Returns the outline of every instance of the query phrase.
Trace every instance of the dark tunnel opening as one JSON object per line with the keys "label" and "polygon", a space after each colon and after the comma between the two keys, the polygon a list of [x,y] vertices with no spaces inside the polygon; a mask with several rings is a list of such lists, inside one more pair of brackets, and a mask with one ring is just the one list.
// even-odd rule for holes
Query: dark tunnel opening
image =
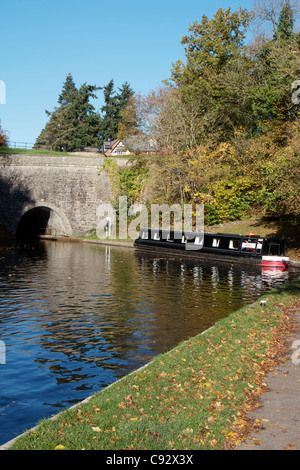
{"label": "dark tunnel opening", "polygon": [[51,209],[46,207],[38,207],[30,210],[23,215],[18,225],[16,232],[16,239],[21,240],[35,239],[42,235],[46,234],[46,231],[51,212]]}

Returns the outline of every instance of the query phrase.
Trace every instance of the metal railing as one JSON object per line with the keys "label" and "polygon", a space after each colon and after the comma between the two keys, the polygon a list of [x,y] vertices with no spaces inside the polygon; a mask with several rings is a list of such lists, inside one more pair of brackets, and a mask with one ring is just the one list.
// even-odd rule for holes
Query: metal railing
{"label": "metal railing", "polygon": [[24,142],[20,142],[8,141],[8,147],[11,148],[17,148],[28,149],[32,149],[35,144],[31,143]]}

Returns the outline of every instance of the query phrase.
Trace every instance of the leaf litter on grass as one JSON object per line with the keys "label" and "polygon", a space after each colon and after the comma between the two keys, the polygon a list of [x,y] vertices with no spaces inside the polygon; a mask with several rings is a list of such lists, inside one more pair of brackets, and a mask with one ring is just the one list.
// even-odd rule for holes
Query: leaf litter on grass
{"label": "leaf litter on grass", "polygon": [[[246,414],[257,405],[258,398],[266,386],[264,381],[266,372],[283,357],[285,338],[290,325],[290,309],[285,305],[296,301],[295,296],[279,303],[270,296],[266,307],[262,308],[256,304],[246,307],[215,324],[212,329],[185,342],[169,352],[158,356],[147,366],[126,377],[95,395],[85,404],[63,414],[49,426],[48,437],[50,444],[40,443],[41,448],[50,445],[62,445],[67,449],[165,449],[230,449],[235,447],[247,434],[253,425]],[[28,435],[24,447],[34,448],[39,439],[35,439],[35,445]]]}

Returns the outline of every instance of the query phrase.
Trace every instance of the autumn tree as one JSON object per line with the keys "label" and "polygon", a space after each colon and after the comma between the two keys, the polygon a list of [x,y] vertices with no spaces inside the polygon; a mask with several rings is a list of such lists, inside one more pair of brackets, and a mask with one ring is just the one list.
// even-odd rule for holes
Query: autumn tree
{"label": "autumn tree", "polygon": [[139,117],[139,95],[134,94],[127,102],[125,106],[120,110],[120,120],[118,126],[118,130],[117,137],[122,140],[136,135],[140,133],[140,127],[141,125]]}
{"label": "autumn tree", "polygon": [[8,139],[7,132],[3,130],[1,126],[0,127],[0,147],[7,147],[8,145]]}
{"label": "autumn tree", "polygon": [[[230,8],[226,10],[220,8],[211,20],[204,14],[200,23],[194,22],[189,28],[190,35],[182,37],[182,43],[185,47],[186,62],[178,61],[174,64],[171,73],[171,81],[180,89],[184,103],[198,103],[199,134],[196,138],[198,142],[210,141],[217,142],[228,139],[243,122],[242,116],[247,115],[248,102],[239,99],[244,84],[239,79],[245,72],[243,65],[244,56],[243,49],[246,30],[252,17],[250,12],[240,9],[236,12],[231,12]],[[223,79],[229,72],[233,75],[235,70],[239,70],[240,75],[235,77],[235,87],[231,86],[227,79]],[[238,108],[239,112],[232,112],[233,107]]]}
{"label": "autumn tree", "polygon": [[[250,45],[244,44],[245,34],[254,15],[242,9],[234,13],[220,9],[211,21],[204,15],[201,22],[192,24],[189,29],[190,35],[184,37],[181,43],[185,45],[186,62],[178,61],[173,66],[168,86],[151,93],[140,100],[144,127],[167,151],[162,159],[152,166],[151,173],[152,193],[158,202],[191,202],[204,204],[207,223],[216,223],[228,219],[234,219],[251,214],[252,207],[261,208],[262,212],[274,214],[272,207],[276,208],[278,216],[284,213],[297,216],[297,199],[295,195],[299,165],[296,154],[286,150],[290,140],[289,128],[297,129],[299,108],[297,103],[293,102],[291,86],[296,81],[299,68],[299,39],[292,29],[293,19],[289,5],[285,4],[276,14],[275,34],[272,39],[261,39]],[[279,178],[280,173],[286,169],[286,178]],[[271,175],[276,176],[276,183],[272,183]]]}

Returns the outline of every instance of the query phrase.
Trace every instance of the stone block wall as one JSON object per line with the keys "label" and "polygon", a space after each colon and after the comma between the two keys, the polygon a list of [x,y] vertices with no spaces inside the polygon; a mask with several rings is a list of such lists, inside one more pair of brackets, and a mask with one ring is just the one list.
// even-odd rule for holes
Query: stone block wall
{"label": "stone block wall", "polygon": [[59,234],[74,235],[83,235],[96,227],[97,223],[96,211],[99,204],[112,201],[111,185],[108,175],[102,172],[98,173],[104,157],[75,155],[66,156],[22,155],[0,155],[0,223],[8,228],[11,232],[15,233],[22,216],[34,208],[43,207],[51,209],[51,216],[48,223],[56,230],[64,232]]}

